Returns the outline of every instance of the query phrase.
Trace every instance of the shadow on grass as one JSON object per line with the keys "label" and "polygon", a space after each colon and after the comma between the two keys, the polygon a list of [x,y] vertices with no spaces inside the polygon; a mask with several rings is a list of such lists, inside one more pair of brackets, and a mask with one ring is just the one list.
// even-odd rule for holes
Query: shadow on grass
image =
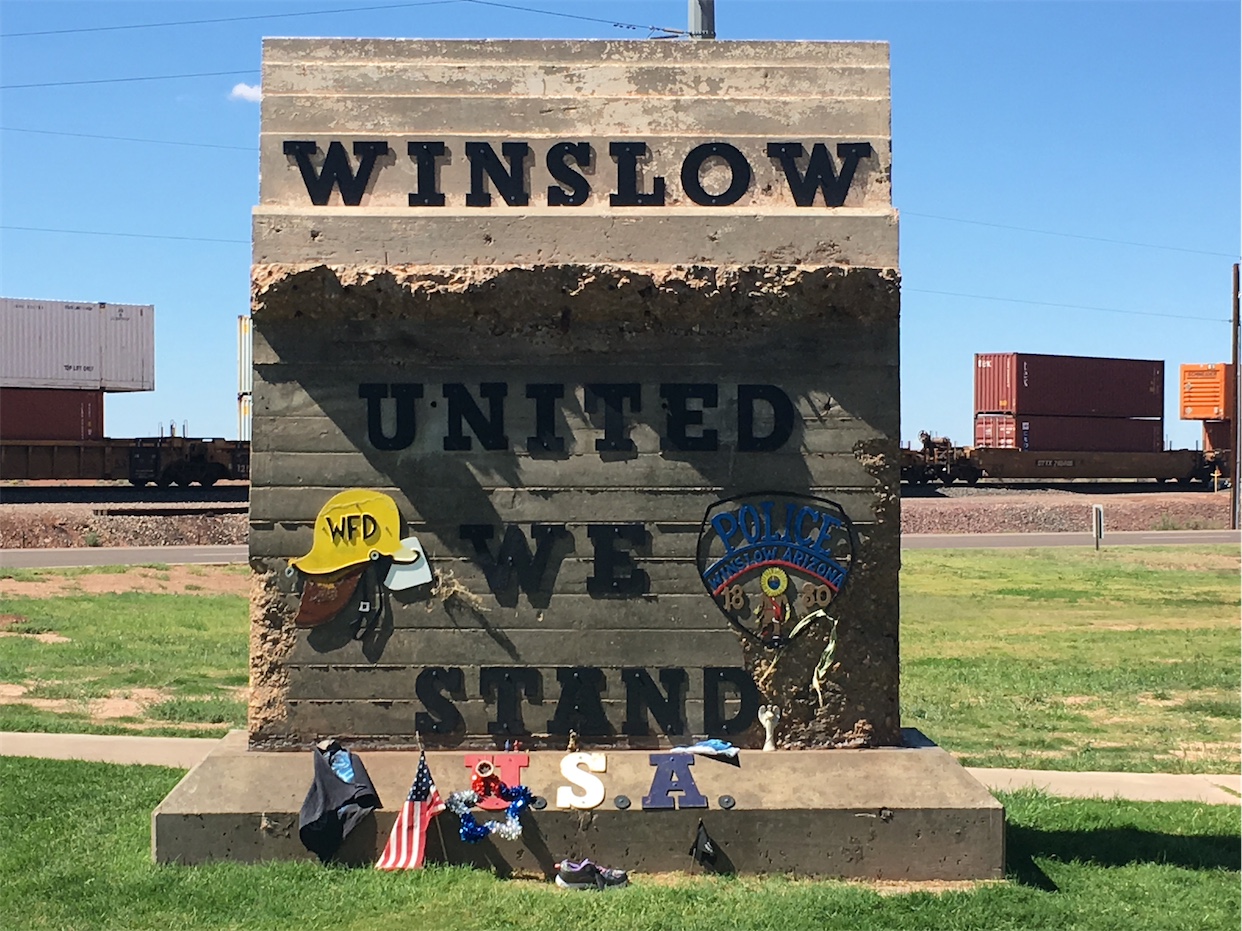
{"label": "shadow on grass", "polygon": [[1242,870],[1242,856],[1236,835],[1174,835],[1129,828],[1118,828],[1077,831],[1049,831],[1008,824],[1006,828],[1006,850],[1007,872],[1021,884],[1055,892],[1058,888],[1036,862],[1037,857],[1065,862],[1076,861],[1104,867],[1117,867],[1141,863],[1152,863],[1199,870]]}

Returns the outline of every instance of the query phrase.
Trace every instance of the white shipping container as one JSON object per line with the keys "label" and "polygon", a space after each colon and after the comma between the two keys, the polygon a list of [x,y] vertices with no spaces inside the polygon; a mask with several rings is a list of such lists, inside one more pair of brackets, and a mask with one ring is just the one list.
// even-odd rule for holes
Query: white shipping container
{"label": "white shipping container", "polygon": [[91,389],[110,391],[146,391],[154,389],[154,308],[150,305],[72,303],[0,298],[0,387]]}

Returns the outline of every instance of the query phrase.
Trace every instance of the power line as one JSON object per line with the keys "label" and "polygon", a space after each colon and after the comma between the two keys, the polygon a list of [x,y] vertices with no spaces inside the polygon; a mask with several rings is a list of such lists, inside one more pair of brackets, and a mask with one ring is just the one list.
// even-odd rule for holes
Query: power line
{"label": "power line", "polygon": [[421,7],[457,3],[461,0],[422,0],[422,2],[409,2],[392,4],[313,11],[306,11],[179,21],[170,21],[62,29],[0,34],[0,39],[102,32],[138,29],[160,28],[286,18]]}
{"label": "power line", "polygon": [[494,0],[462,0],[462,2],[483,6],[507,9],[525,12],[608,25],[614,28],[636,30],[645,30],[652,33],[660,32],[670,35],[691,35],[685,30],[656,26],[635,24],[603,18],[567,13],[559,11],[539,9],[501,2]]}
{"label": "power line", "polygon": [[56,136],[140,143],[216,149],[248,152],[252,154],[258,152],[257,147],[251,146],[237,146],[207,143],[152,139],[96,134],[54,131],[14,127],[8,127],[0,126],[0,132],[12,132]]}
{"label": "power line", "polygon": [[133,233],[110,231],[94,231],[7,225],[0,225],[0,230],[6,230],[64,234],[149,239],[251,245],[250,240],[240,240],[155,234]]}
{"label": "power line", "polygon": [[[1223,319],[1111,308],[1087,305],[1040,301],[991,295],[983,295],[918,288],[903,287],[902,292],[917,293],[1038,306],[1095,311],[1127,315],[1208,322],[1230,322]],[[0,225],[0,229],[4,230],[113,237],[251,245],[250,240],[244,240],[106,231],[94,231],[7,225]]]}
{"label": "power line", "polygon": [[1088,305],[1050,302],[997,296],[972,294],[907,287],[902,286],[902,291],[981,300],[1024,304],[1029,305],[1094,311],[1130,315],[1208,322],[1229,323],[1222,318],[1213,318],[1111,308]]}
{"label": "power line", "polygon": [[0,90],[73,86],[107,84],[165,80],[222,76],[253,75],[260,73],[257,68],[243,70],[191,73],[181,74],[129,77],[20,84],[0,85]]}
{"label": "power line", "polygon": [[901,215],[1015,231],[1130,246],[1236,259],[1238,255],[1157,244],[1124,240],[1008,225],[976,220],[928,214],[902,210]]}
{"label": "power line", "polygon": [[0,39],[107,32],[115,31],[229,23],[237,22],[401,9],[465,3],[603,24],[619,29],[642,30],[669,35],[691,35],[687,31],[666,27],[636,24],[603,18],[534,8],[488,0],[421,0],[413,2],[321,10],[176,21],[124,24],[0,34]]}

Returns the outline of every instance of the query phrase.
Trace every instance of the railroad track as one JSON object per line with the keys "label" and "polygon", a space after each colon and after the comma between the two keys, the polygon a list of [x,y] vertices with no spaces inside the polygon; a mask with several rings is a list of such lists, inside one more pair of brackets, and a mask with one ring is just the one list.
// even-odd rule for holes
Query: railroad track
{"label": "railroad track", "polygon": [[[108,506],[108,513],[176,513],[181,514],[221,512],[221,505],[234,505],[227,511],[244,511],[248,505],[250,486],[246,483],[228,483],[207,488],[197,487],[139,488],[128,485],[14,485],[0,486],[0,504],[68,504]],[[121,511],[120,506],[142,509]]]}
{"label": "railroad track", "polygon": [[[1003,481],[984,479],[972,486],[960,482],[945,486],[937,482],[921,485],[903,483],[901,487],[902,498],[932,498],[986,496],[1039,492],[1056,492],[1089,496],[1124,494],[1182,493],[1189,495],[1213,494],[1212,482],[1187,485],[1172,482],[1112,480],[1069,480],[1063,481],[1017,480]],[[1227,483],[1221,482],[1220,489],[1227,489]]]}
{"label": "railroad track", "polygon": [[[20,485],[0,486],[0,504],[55,504],[98,505],[94,512],[99,515],[192,515],[240,513],[248,508],[249,484],[229,483],[207,488],[196,487],[136,488],[129,485]],[[902,484],[901,493],[904,498],[931,498],[985,496],[1052,491],[1085,495],[1168,493],[1203,494],[1212,492],[1212,483],[1196,483],[1190,486],[1152,481],[1021,481],[999,482],[986,479],[973,486],[958,483],[947,486],[936,483],[921,485]]]}

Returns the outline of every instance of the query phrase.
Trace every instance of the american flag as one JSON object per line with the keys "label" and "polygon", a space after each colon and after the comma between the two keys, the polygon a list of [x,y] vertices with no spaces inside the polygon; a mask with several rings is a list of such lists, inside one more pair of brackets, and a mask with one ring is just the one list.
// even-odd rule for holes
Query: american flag
{"label": "american flag", "polygon": [[446,809],[433,780],[424,753],[420,752],[419,764],[415,780],[396,820],[384,851],[376,864],[376,868],[382,870],[400,870],[421,868],[423,864],[427,829],[433,817]]}

